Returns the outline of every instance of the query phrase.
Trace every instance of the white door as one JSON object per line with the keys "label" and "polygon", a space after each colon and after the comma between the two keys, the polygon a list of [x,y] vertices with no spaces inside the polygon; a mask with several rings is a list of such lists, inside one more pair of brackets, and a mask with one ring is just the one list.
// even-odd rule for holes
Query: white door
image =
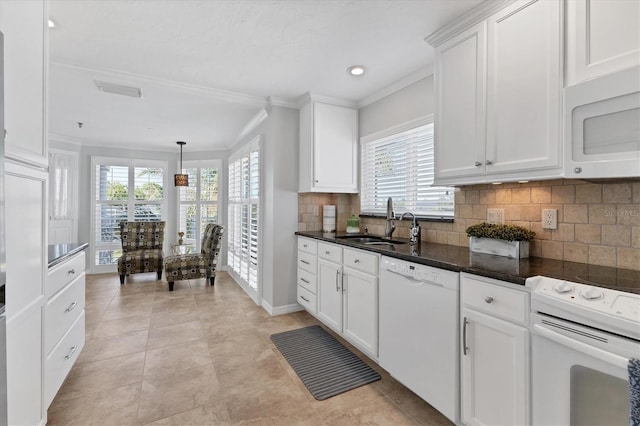
{"label": "white door", "polygon": [[463,313],[461,363],[462,408],[461,413],[462,421],[468,425],[529,425],[527,366],[529,348],[528,341],[528,329],[473,310],[465,309]]}
{"label": "white door", "polygon": [[342,333],[342,266],[319,258],[318,263],[318,317],[327,325],[336,331]]}
{"label": "white door", "polygon": [[597,77],[640,65],[640,3],[636,0],[578,0],[567,1],[567,86]]}
{"label": "white door", "polygon": [[488,18],[487,148],[486,153],[487,174],[560,167],[560,131],[562,86],[561,71],[561,14],[562,2],[537,1],[519,1]]}
{"label": "white door", "polygon": [[435,148],[435,179],[480,175],[484,173],[485,130],[486,116],[485,110],[486,74],[486,22],[481,22],[438,47],[436,51],[436,68],[435,73],[436,85]]}
{"label": "white door", "polygon": [[343,327],[344,333],[347,338],[362,349],[377,358],[378,350],[378,279],[377,277],[360,272],[348,267],[344,267],[344,271],[343,292],[344,296]]}

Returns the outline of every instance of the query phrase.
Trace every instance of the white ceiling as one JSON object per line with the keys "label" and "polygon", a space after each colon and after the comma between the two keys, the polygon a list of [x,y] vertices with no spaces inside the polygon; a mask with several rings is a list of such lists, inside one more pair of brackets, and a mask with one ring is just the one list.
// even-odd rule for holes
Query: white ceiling
{"label": "white ceiling", "polygon": [[[424,42],[424,38],[482,0],[86,0],[50,0],[50,16],[57,26],[50,31],[50,131],[52,139],[95,145],[174,151],[176,139],[187,141],[186,150],[226,149],[234,144],[242,129],[266,103],[266,97],[273,97],[275,103],[293,103],[306,92],[362,103],[396,82],[427,74],[433,60],[433,49]],[[138,99],[99,92],[93,81],[98,80],[143,88],[144,98]],[[346,68],[355,64],[366,65],[367,73],[361,79],[346,74]]]}

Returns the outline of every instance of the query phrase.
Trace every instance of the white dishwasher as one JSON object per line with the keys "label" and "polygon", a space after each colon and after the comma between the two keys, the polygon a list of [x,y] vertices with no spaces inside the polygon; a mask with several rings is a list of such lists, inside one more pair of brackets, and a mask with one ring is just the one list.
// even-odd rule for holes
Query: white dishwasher
{"label": "white dishwasher", "polygon": [[459,273],[404,261],[383,256],[379,278],[379,364],[395,378],[456,424],[459,417],[459,360],[458,354],[459,282]]}

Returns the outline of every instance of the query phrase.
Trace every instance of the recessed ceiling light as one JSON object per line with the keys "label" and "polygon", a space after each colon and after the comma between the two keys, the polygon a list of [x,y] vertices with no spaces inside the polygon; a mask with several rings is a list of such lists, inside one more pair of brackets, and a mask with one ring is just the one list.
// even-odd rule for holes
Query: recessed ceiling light
{"label": "recessed ceiling light", "polygon": [[353,76],[362,76],[365,72],[366,67],[359,65],[355,65],[357,66],[352,66],[347,69],[348,74],[352,75]]}
{"label": "recessed ceiling light", "polygon": [[53,28],[57,25],[50,19],[48,19],[48,28]]}

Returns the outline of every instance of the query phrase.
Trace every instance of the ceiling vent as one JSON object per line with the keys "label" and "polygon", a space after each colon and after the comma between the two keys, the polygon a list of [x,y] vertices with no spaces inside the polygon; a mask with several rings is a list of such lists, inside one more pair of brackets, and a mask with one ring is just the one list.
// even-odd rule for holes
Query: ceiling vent
{"label": "ceiling vent", "polygon": [[96,85],[101,92],[114,94],[137,98],[142,98],[143,96],[141,88],[126,86],[95,80]]}

